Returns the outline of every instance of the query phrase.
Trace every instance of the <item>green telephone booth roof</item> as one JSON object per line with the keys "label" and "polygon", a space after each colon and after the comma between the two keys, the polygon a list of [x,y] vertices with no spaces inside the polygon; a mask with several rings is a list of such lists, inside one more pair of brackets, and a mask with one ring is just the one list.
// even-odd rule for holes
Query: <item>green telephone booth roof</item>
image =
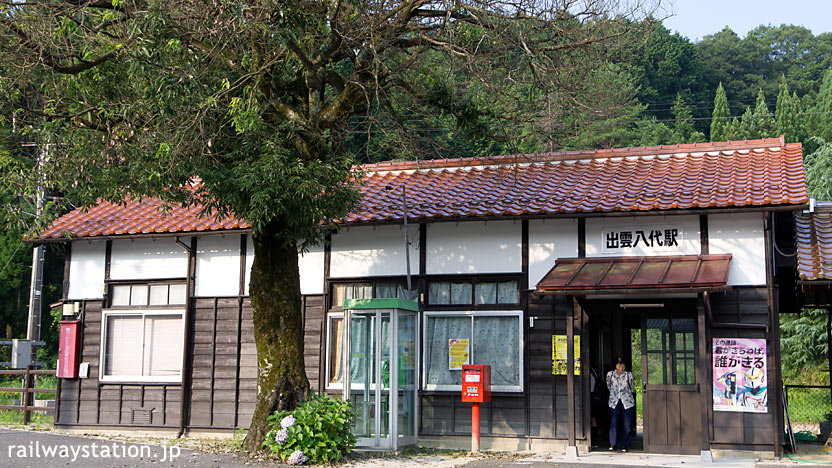
{"label": "green telephone booth roof", "polygon": [[393,309],[393,308],[418,312],[418,305],[416,302],[395,298],[385,298],[381,299],[347,299],[344,303],[344,309],[357,310],[380,309]]}

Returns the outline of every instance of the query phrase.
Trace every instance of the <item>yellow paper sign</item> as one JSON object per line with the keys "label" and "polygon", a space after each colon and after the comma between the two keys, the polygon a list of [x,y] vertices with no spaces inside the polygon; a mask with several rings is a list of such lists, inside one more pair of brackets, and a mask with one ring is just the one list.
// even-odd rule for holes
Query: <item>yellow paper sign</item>
{"label": "yellow paper sign", "polygon": [[463,365],[469,364],[469,339],[449,339],[449,370],[461,370]]}
{"label": "yellow paper sign", "polygon": [[[552,370],[553,375],[567,375],[567,335],[552,335],[552,361],[553,365]],[[580,375],[580,336],[576,334],[573,338],[574,346],[574,375]]]}

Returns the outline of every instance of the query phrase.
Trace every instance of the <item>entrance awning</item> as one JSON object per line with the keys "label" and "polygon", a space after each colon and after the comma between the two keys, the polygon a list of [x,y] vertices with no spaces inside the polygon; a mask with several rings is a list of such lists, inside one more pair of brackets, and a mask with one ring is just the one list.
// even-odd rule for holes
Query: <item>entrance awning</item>
{"label": "entrance awning", "polygon": [[708,290],[726,286],[732,257],[731,253],[710,255],[627,257],[578,258],[557,259],[553,267],[537,285],[537,292],[548,294],[592,294],[642,292],[653,289],[665,292]]}

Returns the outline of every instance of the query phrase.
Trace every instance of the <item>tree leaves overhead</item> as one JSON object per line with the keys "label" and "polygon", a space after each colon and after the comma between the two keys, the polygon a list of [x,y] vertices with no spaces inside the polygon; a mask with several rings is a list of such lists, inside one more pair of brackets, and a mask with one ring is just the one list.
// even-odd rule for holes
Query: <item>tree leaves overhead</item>
{"label": "tree leaves overhead", "polygon": [[[4,98],[22,110],[19,117],[40,131],[40,137],[62,148],[48,163],[49,178],[78,204],[93,204],[99,197],[115,201],[143,195],[161,196],[173,202],[206,202],[215,213],[236,213],[258,226],[276,216],[303,219],[292,232],[299,238],[314,235],[310,229],[298,229],[315,216],[339,217],[355,202],[355,195],[332,189],[354,177],[344,155],[358,115],[363,129],[383,130],[392,146],[408,146],[406,126],[394,124],[410,101],[429,119],[443,119],[443,127],[463,129],[465,137],[476,139],[494,133],[490,122],[513,122],[522,109],[540,112],[537,99],[546,95],[559,108],[588,106],[583,78],[640,35],[632,33],[653,10],[652,3],[560,0],[508,2],[492,1],[439,2],[419,0],[388,2],[226,1],[192,2],[65,0],[0,3],[0,59],[5,72],[0,87]],[[298,212],[297,200],[304,200],[310,212]],[[264,187],[283,183],[283,190]],[[194,186],[190,183],[195,176],[203,182]]]}

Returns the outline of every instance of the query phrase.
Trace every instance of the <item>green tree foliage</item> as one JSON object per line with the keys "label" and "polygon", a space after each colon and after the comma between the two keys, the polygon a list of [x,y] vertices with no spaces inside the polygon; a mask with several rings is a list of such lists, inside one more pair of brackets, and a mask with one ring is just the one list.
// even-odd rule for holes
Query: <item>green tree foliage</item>
{"label": "green tree foliage", "polygon": [[706,141],[703,133],[696,130],[692,118],[692,114],[688,105],[679,93],[677,95],[672,108],[673,120],[673,130],[675,143],[693,143]]}
{"label": "green tree foliage", "polygon": [[742,39],[728,27],[714,34],[706,36],[697,45],[705,70],[705,75],[712,87],[721,82],[733,100],[731,104],[734,113],[740,112],[742,108],[755,102],[755,92],[761,88],[768,99],[773,99],[778,95],[780,81],[785,77],[790,89],[801,95],[816,95],[823,71],[830,66],[832,43],[828,34],[814,36],[806,27],[790,25],[774,26],[760,26],[752,30]]}
{"label": "green tree foliage", "polygon": [[766,138],[774,136],[774,121],[768,108],[766,103],[765,96],[761,88],[758,93],[753,116],[753,125],[750,133],[749,138]]}
{"label": "green tree foliage", "polygon": [[[80,206],[147,196],[163,197],[168,203],[203,204],[208,215],[233,213],[252,224],[255,255],[251,274],[250,293],[258,358],[258,396],[246,446],[257,451],[267,429],[266,417],[276,411],[290,410],[310,394],[303,366],[303,339],[297,250],[322,239],[321,225],[343,216],[359,202],[348,144],[356,119],[363,118],[362,129],[381,128],[389,139],[384,145],[407,145],[403,111],[407,101],[474,136],[488,134],[487,118],[508,121],[541,96],[550,97],[553,109],[580,108],[580,113],[591,113],[593,99],[585,98],[587,83],[619,51],[643,34],[633,32],[651,12],[640,7],[624,12],[615,1],[590,1],[577,13],[571,1],[539,2],[465,1],[448,3],[407,0],[392,2],[292,2],[272,0],[208,2],[91,1],[16,2],[0,5],[0,97],[47,141],[59,148],[43,168],[50,186]],[[455,75],[437,75],[435,82],[422,79],[440,61]],[[36,88],[39,100],[23,99]]]}
{"label": "green tree foliage", "polygon": [[804,138],[803,123],[805,116],[801,114],[801,104],[796,92],[790,95],[788,84],[784,81],[780,86],[775,109],[775,129],[774,136],[784,135],[787,143],[791,143],[800,141]]}
{"label": "green tree foliage", "polygon": [[824,74],[818,94],[811,112],[810,120],[811,134],[821,138],[828,142],[832,140],[832,66]]}
{"label": "green tree foliage", "polygon": [[832,200],[832,143],[820,137],[812,137],[810,140],[817,149],[804,157],[804,161],[807,189],[809,195],[819,200]]}
{"label": "green tree foliage", "polygon": [[731,123],[729,119],[731,114],[728,105],[727,95],[721,82],[720,82],[715,95],[714,104],[710,129],[710,141],[724,141],[728,139]]}
{"label": "green tree foliage", "polygon": [[[659,120],[664,120],[674,117],[672,105],[679,95],[687,102],[703,102],[709,99],[712,91],[708,87],[703,65],[696,46],[686,38],[676,33],[672,33],[661,24],[656,24],[651,32],[633,65],[636,75],[641,77],[638,81],[639,88],[636,94],[637,99],[648,106],[647,111]],[[700,106],[694,116],[699,117],[707,117],[707,108]]]}
{"label": "green tree foliage", "polygon": [[[781,336],[782,362],[789,364],[784,366],[784,375],[788,378],[790,383],[796,383],[802,379],[804,374],[812,369],[828,369],[826,324],[828,313],[825,309],[806,309],[797,314],[781,314]],[[805,382],[808,383],[821,383],[828,384],[828,377],[825,382]]]}

